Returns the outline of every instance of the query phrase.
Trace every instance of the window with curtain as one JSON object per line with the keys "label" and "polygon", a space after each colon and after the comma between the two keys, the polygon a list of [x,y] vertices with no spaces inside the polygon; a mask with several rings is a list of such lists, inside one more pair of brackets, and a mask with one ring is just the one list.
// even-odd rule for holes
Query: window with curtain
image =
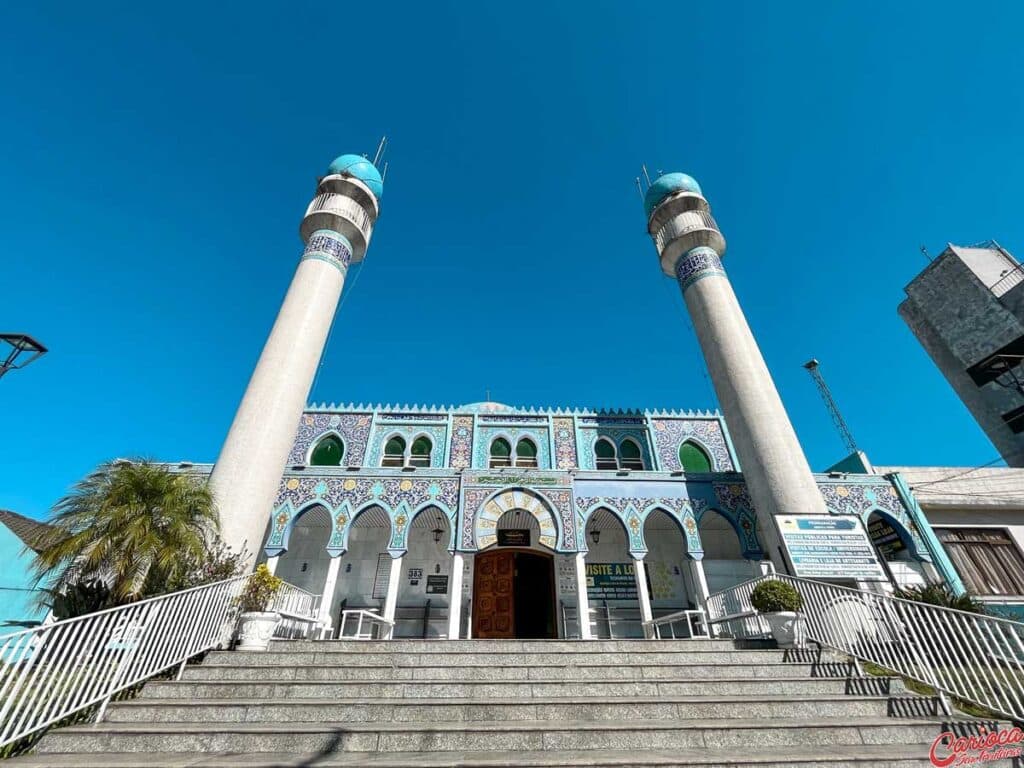
{"label": "window with curtain", "polygon": [[491,442],[489,468],[511,467],[511,446],[509,442],[502,438],[498,438]]}
{"label": "window with curtain", "polygon": [[318,442],[311,455],[310,464],[314,466],[340,466],[344,453],[344,446],[341,440],[336,436],[332,435],[328,435]]}
{"label": "window with curtain", "polygon": [[711,462],[706,452],[694,443],[687,441],[680,446],[679,453],[679,457],[680,463],[684,472],[712,472],[712,467]]}
{"label": "window with curtain", "polygon": [[645,469],[640,446],[633,439],[625,439],[619,448],[619,465],[621,469],[640,470]]}
{"label": "window with curtain", "polygon": [[1024,559],[1016,545],[1005,529],[995,528],[934,528],[935,532],[964,582],[968,591],[977,595],[1024,595]]}
{"label": "window with curtain", "polygon": [[409,462],[411,466],[420,467],[429,467],[431,463],[430,461],[432,448],[432,442],[427,436],[420,436],[413,441],[410,452],[410,458]]}
{"label": "window with curtain", "polygon": [[402,467],[405,463],[405,452],[406,444],[404,439],[399,436],[393,436],[386,442],[381,466],[386,467]]}
{"label": "window with curtain", "polygon": [[538,467],[537,452],[537,447],[531,440],[524,438],[518,441],[516,445],[516,454],[515,467],[534,468]]}
{"label": "window with curtain", "polygon": [[596,469],[618,469],[617,454],[615,446],[608,438],[599,438],[595,444],[594,450],[596,465]]}

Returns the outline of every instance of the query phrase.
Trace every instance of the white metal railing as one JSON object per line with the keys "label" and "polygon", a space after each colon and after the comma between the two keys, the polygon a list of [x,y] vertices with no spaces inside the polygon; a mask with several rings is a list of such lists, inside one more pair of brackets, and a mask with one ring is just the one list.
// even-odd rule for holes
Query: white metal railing
{"label": "white metal railing", "polygon": [[0,638],[0,746],[7,745],[81,710],[100,704],[100,719],[112,695],[183,663],[193,656],[224,643],[224,628],[235,618],[235,602],[248,577],[243,576],[1,636]]}
{"label": "white metal railing", "polygon": [[[84,710],[98,705],[97,720],[101,720],[111,697],[156,675],[183,665],[195,655],[230,644],[237,612],[237,600],[250,576],[246,575],[0,636],[0,748]],[[316,597],[286,583],[269,610],[279,610],[277,604],[294,607],[296,616],[315,618]]]}
{"label": "white metal railing", "polygon": [[935,688],[942,695],[950,695],[1018,720],[1024,717],[1024,624],[1004,619],[910,601],[886,595],[778,574],[762,577],[712,595],[707,601],[710,623],[732,625],[738,620],[745,621],[754,611],[748,599],[754,586],[764,580],[778,579],[794,586],[803,597],[803,623],[807,638],[861,660],[868,661]]}
{"label": "white metal railing", "polygon": [[[342,611],[339,633],[339,639],[369,640],[376,639],[391,639],[394,631],[394,622],[388,620],[376,613],[362,609],[347,609]],[[354,619],[356,623],[356,632],[351,635],[346,635],[345,630],[349,619]],[[364,632],[364,623],[369,624],[368,628]]]}
{"label": "white metal railing", "polygon": [[312,593],[285,582],[274,596],[267,610],[288,614],[306,617],[316,616],[320,601],[320,595]]}
{"label": "white metal railing", "polygon": [[694,610],[683,610],[655,618],[643,624],[645,637],[657,639],[664,639],[662,633],[664,628],[668,630],[671,639],[678,639],[675,629],[676,624],[684,624],[686,628],[686,634],[682,635],[683,638],[710,638],[709,627],[705,611],[699,608]]}

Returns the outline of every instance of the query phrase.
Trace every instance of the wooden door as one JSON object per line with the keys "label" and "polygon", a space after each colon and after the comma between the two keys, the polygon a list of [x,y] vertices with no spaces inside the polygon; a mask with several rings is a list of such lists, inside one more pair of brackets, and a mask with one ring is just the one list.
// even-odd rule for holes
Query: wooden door
{"label": "wooden door", "polygon": [[500,550],[476,555],[473,589],[474,598],[473,617],[473,638],[515,638],[515,622],[514,588],[515,556],[513,552]]}

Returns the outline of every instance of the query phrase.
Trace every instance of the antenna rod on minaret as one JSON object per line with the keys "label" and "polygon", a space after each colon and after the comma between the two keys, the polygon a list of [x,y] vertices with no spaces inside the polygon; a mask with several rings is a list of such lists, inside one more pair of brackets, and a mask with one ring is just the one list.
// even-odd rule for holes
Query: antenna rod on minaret
{"label": "antenna rod on minaret", "polygon": [[642,189],[641,182],[639,176],[635,178],[636,185],[641,201],[644,199],[644,194]]}
{"label": "antenna rod on minaret", "polygon": [[645,164],[642,164],[642,171],[647,183],[649,189],[651,185],[651,182],[648,171]]}
{"label": "antenna rod on minaret", "polygon": [[388,161],[385,161],[382,171],[382,181],[386,179],[389,163]]}
{"label": "antenna rod on minaret", "polygon": [[847,448],[852,453],[858,453],[859,449],[848,426],[839,409],[820,371],[818,359],[811,359],[803,366],[810,374],[815,383],[835,425]]}
{"label": "antenna rod on minaret", "polygon": [[374,157],[373,163],[375,166],[378,164],[379,160],[383,153],[386,145],[387,139],[385,134],[381,139]]}

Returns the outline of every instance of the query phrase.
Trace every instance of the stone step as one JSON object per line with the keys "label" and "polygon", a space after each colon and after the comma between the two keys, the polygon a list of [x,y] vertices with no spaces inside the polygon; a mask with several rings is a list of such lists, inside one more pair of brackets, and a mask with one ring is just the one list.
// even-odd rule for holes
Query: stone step
{"label": "stone step", "polygon": [[[19,768],[308,768],[313,765],[319,768],[646,768],[653,765],[659,768],[842,768],[931,768],[927,745],[917,744],[868,745],[858,744],[823,747],[775,746],[763,749],[756,745],[725,749],[619,750],[523,751],[506,753],[496,752],[470,752],[306,753],[148,753],[45,754],[24,756],[6,762]],[[1010,768],[1015,762],[1009,759],[983,763],[986,768]]]}
{"label": "stone step", "polygon": [[724,663],[711,665],[681,664],[633,666],[600,665],[550,666],[506,665],[503,660],[496,660],[497,666],[473,667],[448,666],[426,667],[355,666],[291,665],[202,665],[186,668],[182,678],[191,681],[269,680],[322,681],[364,680],[395,683],[413,680],[451,681],[455,682],[494,681],[564,680],[569,682],[597,679],[643,680],[652,679],[703,680],[742,677],[763,679],[778,677],[848,677],[853,669],[849,662],[828,662],[813,664],[792,662],[762,663]]}
{"label": "stone step", "polygon": [[517,652],[496,654],[447,652],[443,653],[427,653],[413,652],[398,654],[355,650],[327,652],[313,651],[279,652],[275,651],[259,652],[223,651],[209,654],[203,662],[203,666],[282,666],[319,665],[323,666],[386,665],[401,667],[437,666],[484,667],[499,663],[504,666],[553,666],[576,665],[641,666],[651,664],[710,665],[728,663],[776,663],[786,661],[818,662],[836,661],[842,658],[837,654],[812,650],[775,650],[687,650],[634,653],[627,651],[599,651]]}
{"label": "stone step", "polygon": [[[863,718],[836,719],[756,719],[639,721],[631,722],[575,721],[523,721],[455,723],[289,723],[285,724],[145,723],[107,723],[69,727],[49,732],[37,746],[38,753],[125,752],[400,752],[551,750],[733,749],[754,746],[767,752],[774,746],[818,746],[876,744],[921,744],[923,751],[944,729],[940,719]],[[959,724],[959,728],[976,733],[981,720]]]}
{"label": "stone step", "polygon": [[606,678],[586,681],[476,682],[434,682],[314,681],[274,680],[250,681],[160,681],[147,683],[142,692],[141,699],[205,700],[210,699],[323,699],[395,698],[438,699],[461,698],[521,700],[538,697],[577,697],[608,698],[712,695],[804,695],[823,694],[885,695],[902,693],[906,690],[899,679],[886,677],[840,678],[797,676],[779,678],[735,678],[632,681]]}
{"label": "stone step", "polygon": [[111,705],[106,718],[107,722],[166,723],[181,722],[230,723],[347,722],[452,722],[538,720],[638,720],[716,718],[880,717],[895,714],[936,715],[935,700],[914,696],[896,707],[884,696],[814,696],[766,696],[633,698],[622,700],[597,700],[575,697],[543,699],[493,701],[472,699],[450,699],[434,702],[386,699],[357,699],[333,702],[320,699],[291,699],[279,702],[239,699],[222,699],[198,701],[162,701],[138,699]]}
{"label": "stone step", "polygon": [[445,640],[398,639],[390,641],[319,640],[292,640],[274,639],[270,646],[270,652],[299,652],[313,650],[320,652],[350,652],[354,649],[371,653],[375,652],[401,654],[414,653],[479,653],[483,654],[533,652],[619,652],[640,653],[682,650],[697,651],[705,650],[774,649],[776,644],[770,640],[743,640],[725,639],[661,640],[654,642],[641,639],[595,640],[588,641],[572,640],[503,640],[499,639]]}

